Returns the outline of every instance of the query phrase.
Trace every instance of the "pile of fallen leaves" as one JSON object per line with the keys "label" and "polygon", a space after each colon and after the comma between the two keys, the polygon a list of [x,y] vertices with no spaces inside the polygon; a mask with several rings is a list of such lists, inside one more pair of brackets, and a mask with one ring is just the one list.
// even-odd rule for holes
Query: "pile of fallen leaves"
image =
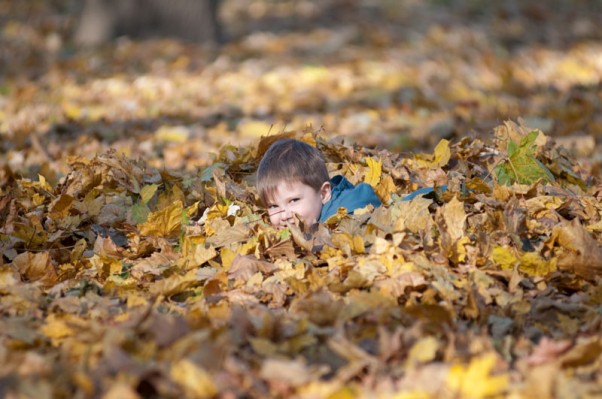
{"label": "pile of fallen leaves", "polygon": [[[91,158],[70,157],[68,174],[55,186],[40,175],[37,181],[18,177],[4,169],[1,205],[1,265],[0,376],[3,397],[84,397],[125,398],[148,397],[258,397],[347,398],[368,396],[406,398],[483,398],[508,394],[517,397],[584,397],[600,395],[602,354],[602,290],[598,284],[602,275],[602,187],[568,158],[562,149],[540,131],[509,122],[497,127],[494,145],[471,138],[452,143],[442,139],[431,154],[408,156],[343,144],[314,132],[269,136],[250,147],[223,146],[215,163],[194,173],[172,173],[110,151]],[[343,174],[354,183],[364,181],[373,186],[384,205],[376,209],[368,207],[349,215],[340,211],[324,224],[305,231],[298,227],[277,230],[268,224],[252,181],[258,161],[271,142],[282,136],[295,136],[319,148],[326,156],[331,173]],[[406,201],[400,200],[415,187],[448,185],[447,189]]]}
{"label": "pile of fallen leaves", "polygon": [[[222,16],[231,41],[218,50],[170,40],[137,41],[124,38],[95,49],[77,49],[69,40],[79,2],[72,0],[0,2],[0,398],[255,398],[278,397],[319,398],[585,398],[602,396],[602,186],[600,181],[602,124],[602,75],[599,1],[499,2],[480,1],[223,0]],[[318,227],[272,228],[256,195],[254,175],[259,159],[273,141],[281,136],[301,138],[324,152],[330,173],[372,185],[384,206],[337,214]],[[403,202],[405,195],[420,187],[436,187],[431,194]]]}

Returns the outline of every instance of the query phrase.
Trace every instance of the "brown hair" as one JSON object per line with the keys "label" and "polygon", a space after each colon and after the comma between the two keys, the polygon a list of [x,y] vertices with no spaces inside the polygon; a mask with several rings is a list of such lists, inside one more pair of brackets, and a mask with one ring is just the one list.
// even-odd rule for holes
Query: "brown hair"
{"label": "brown hair", "polygon": [[278,184],[283,181],[296,182],[300,182],[313,188],[318,192],[324,182],[328,181],[329,177],[324,158],[318,149],[302,141],[291,139],[281,139],[272,144],[267,151],[260,162],[257,172],[257,189],[261,199],[264,204],[272,197],[277,190]]}

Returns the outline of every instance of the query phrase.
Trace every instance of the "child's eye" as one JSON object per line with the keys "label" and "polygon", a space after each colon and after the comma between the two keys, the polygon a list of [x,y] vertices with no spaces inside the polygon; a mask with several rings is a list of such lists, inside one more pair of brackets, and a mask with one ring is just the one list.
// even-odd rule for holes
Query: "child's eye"
{"label": "child's eye", "polygon": [[269,204],[268,209],[273,210],[277,208],[277,205],[270,205]]}
{"label": "child's eye", "polygon": [[291,203],[296,202],[300,200],[300,198],[294,198],[290,200]]}

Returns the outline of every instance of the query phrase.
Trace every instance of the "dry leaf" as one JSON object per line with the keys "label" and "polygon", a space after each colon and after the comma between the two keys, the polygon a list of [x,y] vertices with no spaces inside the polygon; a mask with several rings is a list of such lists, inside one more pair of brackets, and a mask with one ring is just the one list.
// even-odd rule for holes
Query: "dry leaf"
{"label": "dry leaf", "polygon": [[16,256],[12,263],[12,268],[21,275],[21,277],[27,281],[39,281],[44,287],[49,287],[55,284],[58,280],[58,278],[55,267],[48,251],[46,251],[37,253],[25,252]]}
{"label": "dry leaf", "polygon": [[159,211],[150,213],[145,223],[139,225],[139,230],[142,235],[162,237],[172,237],[180,232],[182,224],[182,216],[184,209],[181,201],[176,201],[174,203]]}
{"label": "dry leaf", "polygon": [[561,247],[557,254],[558,258],[558,266],[560,269],[572,271],[578,275],[592,280],[602,275],[602,247],[580,223],[578,219],[570,221],[564,221],[554,228],[552,236]]}

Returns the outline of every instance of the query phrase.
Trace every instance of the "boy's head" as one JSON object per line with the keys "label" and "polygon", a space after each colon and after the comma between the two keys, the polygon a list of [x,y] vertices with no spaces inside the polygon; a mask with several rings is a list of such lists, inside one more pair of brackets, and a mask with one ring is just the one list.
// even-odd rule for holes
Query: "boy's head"
{"label": "boy's head", "polygon": [[310,225],[318,221],[323,204],[330,200],[331,190],[328,173],[325,162],[319,150],[304,142],[292,139],[282,139],[271,145],[261,160],[257,172],[257,189],[262,202],[267,206],[271,224],[281,228],[293,223],[295,213],[306,225]]}

